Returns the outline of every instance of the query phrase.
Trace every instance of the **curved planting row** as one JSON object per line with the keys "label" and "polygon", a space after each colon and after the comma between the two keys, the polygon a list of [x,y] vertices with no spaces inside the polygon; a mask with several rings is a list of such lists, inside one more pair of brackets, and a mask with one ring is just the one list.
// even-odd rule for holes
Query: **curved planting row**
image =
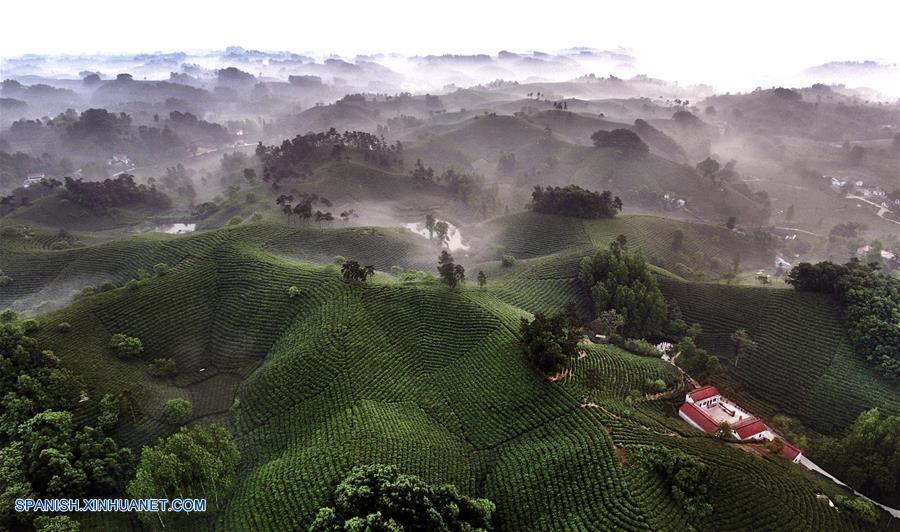
{"label": "curved planting row", "polygon": [[506,253],[518,258],[528,258],[546,255],[576,247],[584,247],[593,245],[583,228],[582,219],[525,212],[503,217],[489,224],[488,230],[495,230],[494,240]]}
{"label": "curved planting row", "polygon": [[[733,287],[713,284],[687,283],[661,278],[660,285],[667,297],[677,299],[686,321],[700,323],[703,329],[698,344],[719,356],[729,374],[737,379],[745,389],[730,392],[750,406],[757,402],[747,392],[763,400],[758,406],[768,411],[766,403],[797,417],[818,431],[835,434],[851,423],[862,410],[877,407],[887,412],[900,412],[900,396],[868,371],[848,345],[839,311],[827,296],[776,289]],[[739,328],[747,329],[758,347],[737,359],[730,336]]]}
{"label": "curved planting row", "polygon": [[674,383],[677,378],[677,370],[671,365],[657,358],[641,357],[612,346],[589,344],[582,344],[578,347],[587,355],[570,361],[572,377],[565,380],[564,384],[574,396],[596,402],[603,398],[623,399],[634,389],[643,395],[646,379],[655,380],[660,379],[667,383]]}
{"label": "curved planting row", "polygon": [[393,266],[432,270],[440,250],[435,245],[433,253],[427,252],[427,240],[401,228],[361,227],[330,229],[321,229],[313,227],[303,227],[270,239],[265,243],[265,247],[273,252],[282,253],[305,261],[330,264],[335,256],[345,256],[364,264],[373,264],[378,270],[387,271]]}
{"label": "curved planting row", "polygon": [[497,452],[495,466],[487,473],[486,492],[496,503],[498,527],[504,530],[600,530],[651,530],[650,525],[636,503],[630,499],[611,442],[599,422],[590,411],[579,409],[509,443]]}

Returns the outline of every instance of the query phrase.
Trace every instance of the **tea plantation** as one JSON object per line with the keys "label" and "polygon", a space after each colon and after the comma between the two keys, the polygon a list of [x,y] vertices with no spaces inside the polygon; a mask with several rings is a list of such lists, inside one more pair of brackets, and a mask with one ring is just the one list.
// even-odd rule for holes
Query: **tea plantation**
{"label": "tea plantation", "polygon": [[[429,482],[454,484],[466,495],[490,498],[496,505],[496,530],[736,530],[750,524],[765,530],[858,530],[864,523],[819,501],[815,495],[843,493],[837,486],[777,457],[753,454],[702,434],[673,416],[666,398],[649,401],[640,396],[648,380],[662,380],[677,401],[681,379],[674,367],[658,359],[641,357],[611,346],[581,344],[560,380],[547,379],[528,364],[519,350],[519,321],[535,312],[553,312],[573,301],[584,311],[590,303],[576,279],[579,258],[621,233],[649,254],[673,259],[668,230],[648,217],[626,217],[610,222],[575,222],[549,217],[541,227],[502,219],[493,223],[507,252],[519,259],[508,267],[485,255],[459,256],[472,280],[479,268],[490,276],[485,290],[471,282],[457,291],[433,282],[402,283],[384,271],[393,266],[433,270],[437,252],[425,239],[388,228],[319,229],[271,224],[249,224],[181,237],[137,236],[53,251],[12,238],[3,240],[0,266],[14,281],[0,290],[0,306],[68,298],[70,291],[110,280],[114,285],[41,316],[37,337],[86,380],[89,398],[78,407],[81,423],[94,418],[103,393],[123,393],[134,399],[114,437],[135,449],[175,430],[161,418],[164,402],[177,396],[191,400],[195,421],[214,419],[227,423],[236,435],[241,454],[238,477],[223,510],[214,517],[216,530],[305,530],[353,465],[390,463]],[[826,301],[785,291],[728,289],[665,279],[665,294],[677,297],[686,318],[703,323],[702,344],[723,352],[723,335],[746,326],[762,348],[729,370],[757,397],[816,426],[842,426],[868,403],[897,409],[897,394],[867,380],[841,336],[838,314]],[[678,449],[713,467],[708,490],[715,512],[703,517],[690,516],[674,498],[664,478],[641,457],[649,450]],[[375,265],[379,272],[365,284],[345,284],[330,259],[337,254]],[[116,332],[140,338],[145,349],[138,358],[119,360],[106,348]],[[122,517],[92,515],[79,519],[86,530],[128,529],[138,524]],[[159,379],[148,374],[147,363],[161,357],[174,358],[178,376]],[[702,245],[705,230],[683,224],[688,251]],[[142,276],[161,262],[169,268]],[[730,252],[726,234],[720,255]]]}

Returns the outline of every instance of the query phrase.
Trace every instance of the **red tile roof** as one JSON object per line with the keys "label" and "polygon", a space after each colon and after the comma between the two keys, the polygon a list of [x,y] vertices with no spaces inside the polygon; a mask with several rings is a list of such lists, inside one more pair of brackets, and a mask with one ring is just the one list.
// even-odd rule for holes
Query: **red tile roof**
{"label": "red tile roof", "polygon": [[684,403],[680,408],[680,412],[684,413],[687,417],[696,423],[701,429],[710,434],[715,434],[718,425],[712,417],[694,404],[692,403]]}
{"label": "red tile roof", "polygon": [[710,385],[706,385],[689,392],[690,397],[694,401],[701,401],[720,394],[715,387]]}
{"label": "red tile roof", "polygon": [[801,450],[789,443],[785,441],[784,443],[783,454],[785,457],[792,461],[800,454],[801,454]]}
{"label": "red tile roof", "polygon": [[760,420],[754,417],[749,417],[733,425],[732,428],[741,440],[747,439],[759,433],[767,430],[766,425]]}

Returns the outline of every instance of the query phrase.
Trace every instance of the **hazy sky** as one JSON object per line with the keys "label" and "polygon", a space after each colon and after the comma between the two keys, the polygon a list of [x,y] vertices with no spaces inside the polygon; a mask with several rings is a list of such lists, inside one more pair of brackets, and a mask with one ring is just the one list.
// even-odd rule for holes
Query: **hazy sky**
{"label": "hazy sky", "polygon": [[4,58],[29,53],[132,52],[219,49],[231,44],[255,49],[342,54],[397,52],[405,54],[497,52],[502,49],[513,51],[552,51],[574,46],[632,49],[647,73],[674,78],[741,76],[786,73],[827,61],[872,59],[900,63],[899,2],[860,0],[849,2],[758,0],[750,2],[694,1],[636,2],[625,0],[614,2],[495,2],[490,0],[410,1],[255,2],[192,0],[137,2],[97,0],[63,1],[15,0],[4,5],[0,33],[0,53]]}

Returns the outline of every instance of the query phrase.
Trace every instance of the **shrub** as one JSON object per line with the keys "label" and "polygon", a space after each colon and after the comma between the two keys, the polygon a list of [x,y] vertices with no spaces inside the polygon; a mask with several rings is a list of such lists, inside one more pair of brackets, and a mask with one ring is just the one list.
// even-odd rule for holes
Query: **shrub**
{"label": "shrub", "polygon": [[169,271],[169,264],[162,262],[164,263],[159,263],[153,266],[153,270],[156,276],[160,277],[166,275]]}
{"label": "shrub", "polygon": [[648,463],[665,477],[673,497],[685,510],[692,517],[699,518],[710,514],[713,509],[708,500],[708,490],[710,478],[710,468],[696,457],[679,450],[671,449],[654,449],[643,455]]}
{"label": "shrub", "polygon": [[57,326],[57,330],[62,333],[66,333],[70,331],[71,329],[71,324],[68,322],[60,322]]}
{"label": "shrub", "polygon": [[101,398],[100,405],[100,413],[97,419],[98,428],[104,431],[108,431],[113,428],[117,424],[121,408],[121,403],[118,397],[110,394],[106,394]]}
{"label": "shrub", "polygon": [[163,420],[169,424],[178,426],[186,424],[193,417],[192,406],[188,400],[181,398],[175,398],[167,401],[164,406],[163,411]]}
{"label": "shrub", "polygon": [[33,318],[29,318],[22,322],[22,327],[25,334],[31,334],[35,332],[40,328],[40,324],[37,320]]}
{"label": "shrub", "polygon": [[12,278],[6,275],[0,274],[0,287],[5,286],[11,283],[12,282]]}
{"label": "shrub", "polygon": [[529,362],[545,373],[554,374],[563,368],[567,359],[575,355],[577,347],[577,337],[572,323],[562,315],[547,317],[538,312],[532,321],[522,318],[520,326],[520,331],[523,338],[521,348]]}
{"label": "shrub", "polygon": [[873,503],[870,501],[861,497],[849,497],[841,495],[836,495],[835,500],[837,505],[849,511],[849,513],[862,520],[871,523],[876,523],[878,520],[878,513]]}
{"label": "shrub", "polygon": [[656,379],[646,378],[643,387],[645,392],[651,394],[656,393],[660,393],[666,391],[668,387],[667,383],[662,379]]}
{"label": "shrub", "polygon": [[623,155],[632,156],[645,154],[649,152],[649,147],[637,134],[630,130],[621,128],[610,131],[600,130],[590,135],[595,147],[618,149]]}
{"label": "shrub", "polygon": [[373,275],[375,271],[373,265],[361,266],[357,261],[351,260],[343,263],[341,267],[342,278],[346,282],[365,282],[367,278]]}
{"label": "shrub", "polygon": [[504,255],[502,256],[501,263],[503,267],[511,267],[515,265],[516,263],[516,259],[513,255]]}
{"label": "shrub", "polygon": [[33,524],[35,532],[77,532],[81,529],[79,523],[69,516],[61,515],[41,515],[36,517]]}
{"label": "shrub", "polygon": [[300,295],[301,293],[301,289],[297,286],[293,285],[288,288],[288,294],[290,298],[294,298]]}
{"label": "shrub", "polygon": [[628,339],[623,342],[622,347],[627,350],[637,355],[658,358],[662,355],[654,345],[647,341],[642,339]]}
{"label": "shrub", "polygon": [[400,282],[405,284],[416,283],[432,283],[436,281],[436,277],[432,273],[428,272],[419,271],[411,269],[400,269],[399,276]]}
{"label": "shrub", "polygon": [[395,466],[370,465],[354,467],[333,493],[334,507],[321,507],[309,530],[319,532],[342,530],[473,530],[486,531],[491,530],[492,515],[496,507],[489,499],[474,499],[460,494],[457,488],[451,485],[431,486],[415,475],[400,474]]}
{"label": "shrub", "polygon": [[175,360],[172,357],[156,358],[149,364],[147,369],[149,374],[154,377],[163,378],[169,378],[177,375],[177,369]]}
{"label": "shrub", "polygon": [[112,335],[109,346],[116,356],[122,359],[126,359],[139,356],[143,351],[143,346],[141,341],[137,338],[128,336],[122,333],[118,333],[113,335]]}
{"label": "shrub", "polygon": [[17,320],[18,316],[18,312],[12,309],[8,308],[0,312],[0,322],[12,322]]}

